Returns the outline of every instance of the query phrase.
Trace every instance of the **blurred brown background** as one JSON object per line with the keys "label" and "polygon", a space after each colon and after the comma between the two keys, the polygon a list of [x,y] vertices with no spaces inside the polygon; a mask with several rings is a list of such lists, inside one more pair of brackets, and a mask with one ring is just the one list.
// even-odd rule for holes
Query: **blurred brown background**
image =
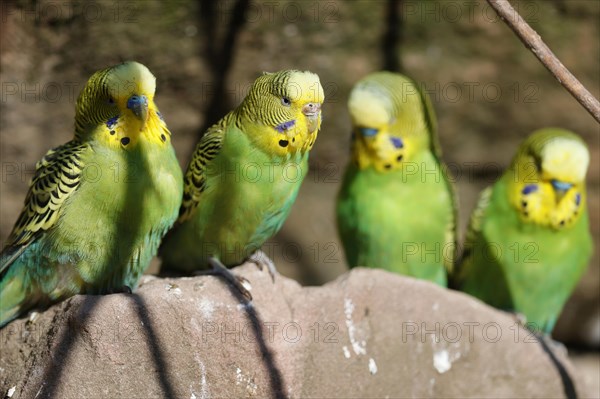
{"label": "blurred brown background", "polygon": [[[0,151],[2,170],[0,205],[0,237],[4,243],[17,217],[36,162],[48,149],[71,139],[75,98],[89,76],[96,70],[131,58],[146,64],[159,80],[156,101],[173,134],[173,141],[184,168],[202,129],[241,101],[251,81],[262,72],[288,68],[307,69],[319,74],[326,93],[322,131],[310,159],[311,169],[291,214],[282,231],[263,248],[275,261],[280,272],[305,284],[323,284],[347,270],[335,229],[334,201],[348,157],[350,124],[345,102],[352,85],[367,73],[384,68],[400,69],[422,83],[431,96],[437,112],[444,158],[455,172],[459,193],[462,231],[480,190],[494,181],[509,162],[519,142],[536,128],[557,125],[578,132],[588,143],[592,156],[588,178],[589,208],[596,252],[587,274],[569,302],[554,334],[557,339],[579,347],[600,348],[600,166],[600,127],[558,83],[499,19],[484,0],[465,1],[385,0],[349,1],[171,1],[41,1],[1,2],[1,84]],[[597,98],[600,94],[600,2],[595,0],[512,1],[524,18],[536,29],[561,60]]]}

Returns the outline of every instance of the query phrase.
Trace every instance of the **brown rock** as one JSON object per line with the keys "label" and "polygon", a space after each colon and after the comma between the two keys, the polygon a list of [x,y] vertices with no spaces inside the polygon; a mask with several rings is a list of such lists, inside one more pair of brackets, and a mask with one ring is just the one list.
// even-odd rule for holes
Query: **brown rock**
{"label": "brown rock", "polygon": [[[40,314],[34,323],[19,319],[0,331],[0,393],[4,394],[14,387],[13,398],[152,397],[204,398],[241,397],[334,397],[353,398],[408,397],[565,397],[564,387],[556,368],[539,344],[507,314],[497,311],[468,296],[440,288],[431,284],[377,270],[356,269],[323,287],[301,287],[293,281],[278,275],[274,285],[268,273],[259,271],[253,264],[234,269],[253,283],[253,305],[244,304],[218,278],[209,276],[173,279],[146,278],[135,295],[76,296]],[[574,370],[560,349],[555,355],[564,365],[568,374],[574,377]],[[590,395],[577,385],[579,396]]]}

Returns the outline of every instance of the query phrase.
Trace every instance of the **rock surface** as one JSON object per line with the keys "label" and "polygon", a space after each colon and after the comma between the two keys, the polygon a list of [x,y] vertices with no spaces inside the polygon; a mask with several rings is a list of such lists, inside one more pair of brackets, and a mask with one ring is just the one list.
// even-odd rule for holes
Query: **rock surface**
{"label": "rock surface", "polygon": [[[246,265],[234,270],[252,282],[253,305],[244,304],[218,277],[207,276],[175,279],[145,278],[137,293],[102,296],[76,296],[41,313],[33,322],[18,320],[0,331],[0,394],[12,393],[12,398],[101,398],[156,398],[289,397],[372,398],[393,397],[565,397],[564,381],[547,353],[511,316],[493,309],[465,295],[445,290],[431,284],[377,270],[355,269],[323,287],[301,287],[296,282],[278,275],[274,284],[268,273],[259,271],[254,265]],[[580,397],[591,396],[577,383],[575,373],[562,350],[553,351],[573,379]]]}

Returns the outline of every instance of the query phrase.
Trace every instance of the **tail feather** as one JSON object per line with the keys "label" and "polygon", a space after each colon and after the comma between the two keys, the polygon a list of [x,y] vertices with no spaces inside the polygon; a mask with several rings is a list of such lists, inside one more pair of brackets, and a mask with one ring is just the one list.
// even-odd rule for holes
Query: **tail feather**
{"label": "tail feather", "polygon": [[26,297],[26,293],[23,286],[23,279],[19,276],[12,273],[5,273],[0,280],[0,328],[4,326],[9,322],[18,317],[22,312],[25,305]]}
{"label": "tail feather", "polygon": [[4,278],[4,277],[8,271],[10,266],[25,250],[28,247],[29,243],[18,246],[9,246],[3,249],[0,255],[0,280]]}

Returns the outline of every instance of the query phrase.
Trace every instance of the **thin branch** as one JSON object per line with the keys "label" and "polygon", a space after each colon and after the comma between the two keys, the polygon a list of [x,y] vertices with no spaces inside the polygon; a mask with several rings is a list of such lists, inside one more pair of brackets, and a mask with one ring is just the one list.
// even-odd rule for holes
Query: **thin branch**
{"label": "thin branch", "polygon": [[510,4],[507,0],[487,0],[490,5],[505,22],[516,34],[520,39],[534,54],[542,63],[587,111],[600,123],[600,103],[575,77],[560,61],[543,41],[539,35],[527,23]]}

